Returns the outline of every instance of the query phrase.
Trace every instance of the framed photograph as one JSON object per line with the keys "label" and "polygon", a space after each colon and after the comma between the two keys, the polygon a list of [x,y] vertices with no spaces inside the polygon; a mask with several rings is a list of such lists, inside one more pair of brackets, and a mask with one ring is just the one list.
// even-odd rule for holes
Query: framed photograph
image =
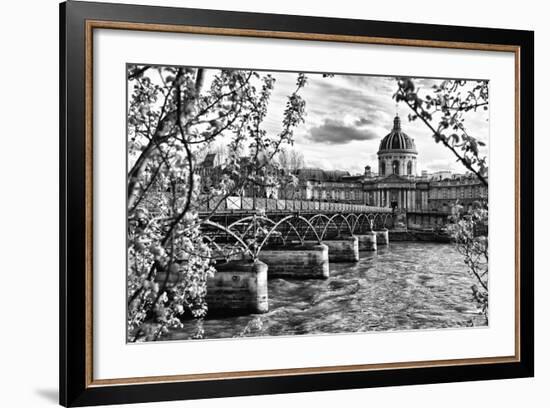
{"label": "framed photograph", "polygon": [[60,204],[60,404],[78,406],[524,377],[534,376],[533,269],[534,33],[526,31],[67,1],[60,6]]}

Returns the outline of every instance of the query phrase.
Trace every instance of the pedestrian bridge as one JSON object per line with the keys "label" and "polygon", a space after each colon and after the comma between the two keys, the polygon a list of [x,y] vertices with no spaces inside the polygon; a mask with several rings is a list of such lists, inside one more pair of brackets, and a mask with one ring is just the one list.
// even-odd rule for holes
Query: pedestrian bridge
{"label": "pedestrian bridge", "polygon": [[292,245],[297,243],[303,245],[308,242],[314,242],[319,244],[337,240],[345,240],[356,235],[362,235],[375,230],[384,230],[393,226],[393,214],[391,208],[345,203],[296,200],[284,200],[261,198],[229,197],[224,200],[216,200],[215,206],[208,202],[199,207],[199,215],[202,220],[203,229],[219,256],[227,259],[238,253],[245,253],[253,259],[258,259],[262,250],[267,247]]}
{"label": "pedestrian bridge", "polygon": [[267,278],[316,279],[327,279],[330,275],[330,262],[359,262],[360,251],[376,251],[378,245],[387,245],[389,240],[388,228],[393,228],[394,214],[390,208],[378,207],[347,203],[255,198],[227,197],[226,199],[200,203],[199,212],[202,231],[210,242],[216,273],[207,280],[207,300],[209,312],[226,313],[264,313],[269,310]]}

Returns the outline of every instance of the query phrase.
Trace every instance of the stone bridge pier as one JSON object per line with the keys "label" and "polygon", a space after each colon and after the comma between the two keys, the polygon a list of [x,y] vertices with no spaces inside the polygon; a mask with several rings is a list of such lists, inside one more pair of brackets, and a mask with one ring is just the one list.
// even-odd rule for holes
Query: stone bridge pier
{"label": "stone bridge pier", "polygon": [[356,235],[358,239],[359,249],[361,251],[376,251],[377,249],[377,233],[373,231],[367,231],[367,232],[357,235]]}
{"label": "stone bridge pier", "polygon": [[300,279],[309,278],[318,278],[325,279],[329,277],[329,248],[326,243],[320,244],[314,242],[302,243],[291,243],[283,245],[279,245],[267,246],[262,249],[259,255],[259,259],[263,262],[268,265],[268,274],[269,278],[296,278]]}
{"label": "stone bridge pier", "polygon": [[387,229],[383,229],[375,232],[376,236],[377,244],[380,245],[388,245],[389,243],[389,230]]}
{"label": "stone bridge pier", "polygon": [[268,289],[267,285],[268,273],[268,266],[264,263],[258,260],[254,261],[248,261],[232,261],[220,264],[215,266],[216,272],[213,277],[207,279],[207,291],[206,300],[209,310],[216,314],[235,314],[266,313],[268,310]]}
{"label": "stone bridge pier", "polygon": [[352,235],[348,237],[342,237],[338,239],[334,239],[324,240],[323,242],[328,248],[328,254],[329,262],[355,262],[359,261],[359,241],[357,236]]}

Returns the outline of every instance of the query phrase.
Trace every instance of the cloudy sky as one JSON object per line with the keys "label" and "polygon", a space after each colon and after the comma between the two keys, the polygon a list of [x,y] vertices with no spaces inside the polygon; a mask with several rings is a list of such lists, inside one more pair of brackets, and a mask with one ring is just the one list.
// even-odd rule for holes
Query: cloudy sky
{"label": "cloudy sky", "polygon": [[[295,149],[303,152],[307,167],[315,167],[346,170],[352,173],[362,173],[365,165],[369,164],[377,172],[377,152],[380,141],[391,130],[396,112],[402,117],[402,130],[415,140],[418,152],[418,174],[423,170],[430,172],[450,169],[463,174],[464,168],[454,160],[452,154],[444,146],[435,143],[427,127],[419,121],[409,122],[407,117],[411,110],[401,102],[398,107],[392,98],[397,86],[394,77],[351,75],[337,75],[326,79],[319,74],[308,74],[308,83],[301,93],[306,102],[307,113],[304,124],[300,125],[295,132]],[[269,132],[279,132],[281,128],[281,120],[287,96],[295,89],[296,74],[271,72],[276,79],[275,87],[270,103],[264,127]],[[487,143],[489,135],[488,111],[479,110],[466,116],[466,127],[471,135]],[[441,80],[418,79],[414,82],[427,92],[432,85]]]}
{"label": "cloudy sky", "polygon": [[[362,173],[365,166],[370,165],[377,172],[377,152],[381,139],[391,131],[396,113],[401,116],[402,130],[415,140],[418,152],[418,175],[424,169],[430,173],[440,170],[450,170],[461,173],[465,172],[464,167],[454,159],[453,153],[440,144],[436,144],[426,125],[420,121],[408,122],[408,116],[411,110],[401,102],[398,106],[392,98],[398,86],[394,77],[337,74],[333,77],[323,78],[322,74],[308,74],[308,84],[299,92],[306,102],[306,121],[295,130],[294,148],[303,153],[307,167],[316,167],[328,170],[346,170],[353,174]],[[275,86],[269,103],[267,117],[263,124],[268,133],[274,135],[280,133],[283,114],[287,98],[296,88],[296,73],[258,71],[263,75],[270,73],[275,79]],[[469,134],[488,144],[489,132],[489,111],[479,110],[465,115],[465,125]],[[413,79],[422,97],[430,91],[433,84],[439,83],[441,79],[425,79]],[[219,71],[210,68],[205,75],[205,86]],[[156,71],[150,71],[151,80],[161,83]],[[130,96],[133,89],[130,85],[128,91]],[[487,153],[488,147],[485,147],[483,153]]]}

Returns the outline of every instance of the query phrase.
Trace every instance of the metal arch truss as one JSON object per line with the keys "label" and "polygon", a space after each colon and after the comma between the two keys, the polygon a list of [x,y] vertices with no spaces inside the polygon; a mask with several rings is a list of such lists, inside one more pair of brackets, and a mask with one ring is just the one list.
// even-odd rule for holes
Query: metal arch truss
{"label": "metal arch truss", "polygon": [[323,213],[309,214],[303,214],[296,212],[285,216],[277,213],[266,215],[257,214],[245,216],[230,223],[215,222],[209,219],[202,221],[203,228],[208,241],[221,257],[228,259],[236,253],[255,259],[257,259],[262,249],[272,240],[285,245],[291,242],[298,242],[302,245],[307,241],[315,241],[320,244],[331,235],[337,237],[344,235],[350,236],[366,231],[370,231],[373,227],[384,228],[392,213],[337,213],[327,214]]}

